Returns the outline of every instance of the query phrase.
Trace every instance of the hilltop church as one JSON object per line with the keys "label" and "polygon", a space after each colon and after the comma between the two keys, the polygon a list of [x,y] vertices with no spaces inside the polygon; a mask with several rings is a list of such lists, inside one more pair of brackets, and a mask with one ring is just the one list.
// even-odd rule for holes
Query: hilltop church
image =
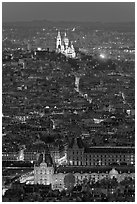
{"label": "hilltop church", "polygon": [[76,53],[73,45],[72,42],[70,42],[66,35],[66,33],[65,31],[64,38],[61,38],[61,35],[59,31],[58,32],[58,33],[56,41],[56,51],[57,53],[61,53],[65,55],[66,57],[70,58],[74,58],[76,57]]}

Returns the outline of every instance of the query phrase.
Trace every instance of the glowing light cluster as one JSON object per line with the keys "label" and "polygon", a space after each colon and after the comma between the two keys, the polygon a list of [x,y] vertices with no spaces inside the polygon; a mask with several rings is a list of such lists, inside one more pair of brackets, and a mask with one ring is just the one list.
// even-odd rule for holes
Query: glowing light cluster
{"label": "glowing light cluster", "polygon": [[100,54],[100,58],[105,59],[107,57],[103,54]]}

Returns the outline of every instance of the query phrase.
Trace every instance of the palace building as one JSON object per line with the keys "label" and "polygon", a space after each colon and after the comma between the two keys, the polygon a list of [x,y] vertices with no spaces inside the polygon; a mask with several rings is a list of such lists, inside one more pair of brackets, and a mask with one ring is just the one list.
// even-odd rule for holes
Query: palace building
{"label": "palace building", "polygon": [[48,145],[43,142],[39,140],[35,142],[31,151],[31,148],[24,150],[20,152],[20,160],[25,161],[34,161],[34,171],[33,171],[27,175],[23,175],[20,179],[21,183],[47,185],[51,185],[52,189],[57,189],[61,190],[65,188],[64,180],[65,176],[72,172],[75,178],[75,184],[81,183],[84,179],[93,180],[96,182],[104,178],[109,179],[116,178],[118,182],[123,181],[126,177],[135,178],[135,166],[134,168],[135,160],[135,147],[123,146],[118,147],[118,146],[113,147],[107,146],[102,146],[104,147],[98,146],[86,147],[80,137],[72,138],[68,145],[64,149],[57,147],[55,149],[53,144]]}
{"label": "palace building", "polygon": [[79,184],[80,183],[85,179],[92,181],[93,180],[96,182],[100,180],[105,178],[107,179],[111,179],[115,178],[119,183],[127,177],[134,179],[135,177],[134,167],[132,166],[126,166],[128,167],[122,166],[113,167],[109,166],[63,166],[55,167],[52,162],[50,155],[46,154],[45,155],[45,152],[39,156],[39,158],[34,167],[34,184],[36,184],[51,185],[52,189],[57,189],[61,190],[65,188],[64,180],[65,176],[71,173],[74,175],[75,179],[75,184]]}
{"label": "palace building", "polygon": [[20,150],[18,154],[18,156],[16,160],[21,161],[26,161],[30,162],[28,161],[36,162],[38,157],[40,153],[44,151],[49,153],[51,156],[52,160],[54,164],[59,164],[64,161],[64,160],[66,157],[66,152],[65,147],[62,147],[64,146],[57,144],[59,143],[50,143],[44,144],[46,143],[40,140],[38,140],[30,146],[26,147],[25,148]]}
{"label": "palace building", "polygon": [[118,182],[123,181],[126,177],[130,177],[134,179],[135,175],[134,163],[134,159],[135,149],[132,147],[99,147],[85,148],[81,138],[74,138],[71,142],[67,150],[67,164],[58,166],[52,162],[51,155],[46,153],[39,154],[39,158],[34,167],[34,183],[42,184],[47,185],[51,184],[52,189],[61,189],[65,188],[64,179],[67,174],[72,173],[75,177],[75,184],[79,183],[86,179],[94,180],[96,182],[101,179],[105,178],[109,179],[116,178]]}
{"label": "palace building", "polygon": [[37,159],[40,153],[44,151],[48,152],[51,156],[53,163],[58,166],[59,165],[64,164],[68,166],[100,166],[121,165],[134,165],[135,163],[135,147],[127,146],[96,146],[86,147],[83,143],[82,139],[78,137],[79,138],[73,138],[70,143],[66,146],[64,147],[58,144],[46,144],[40,140],[38,141],[30,147],[23,149],[22,149],[18,152],[8,152],[10,153],[3,152],[2,155],[2,161],[33,161],[33,162],[37,161]]}
{"label": "palace building", "polygon": [[71,142],[68,147],[67,154],[67,161],[68,165],[77,166],[104,166],[116,164],[117,165],[134,165],[135,163],[135,149],[134,147],[126,146],[114,146],[116,147],[110,146],[99,146],[85,147],[83,143],[81,138],[73,138]]}

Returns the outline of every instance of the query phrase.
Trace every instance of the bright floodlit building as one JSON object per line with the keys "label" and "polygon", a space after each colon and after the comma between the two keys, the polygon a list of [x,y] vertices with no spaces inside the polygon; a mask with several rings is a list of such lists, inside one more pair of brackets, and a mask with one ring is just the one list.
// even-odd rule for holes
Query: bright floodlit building
{"label": "bright floodlit building", "polygon": [[96,182],[102,179],[107,178],[111,178],[109,179],[115,178],[119,182],[125,179],[126,177],[135,178],[134,168],[130,166],[126,168],[122,168],[122,166],[116,167],[116,168],[109,166],[63,166],[55,167],[52,162],[50,155],[44,153],[40,155],[40,156],[34,167],[34,184],[38,184],[49,185],[51,184],[52,189],[57,189],[61,190],[65,188],[65,185],[64,180],[65,176],[71,173],[74,175],[75,179],[75,184],[81,183],[84,179],[93,180]]}
{"label": "bright floodlit building", "polygon": [[73,45],[71,41],[70,42],[66,35],[66,33],[65,31],[64,38],[61,38],[61,35],[59,31],[58,32],[58,33],[56,41],[56,52],[64,54],[66,57],[70,58],[74,58],[76,57],[76,53]]}

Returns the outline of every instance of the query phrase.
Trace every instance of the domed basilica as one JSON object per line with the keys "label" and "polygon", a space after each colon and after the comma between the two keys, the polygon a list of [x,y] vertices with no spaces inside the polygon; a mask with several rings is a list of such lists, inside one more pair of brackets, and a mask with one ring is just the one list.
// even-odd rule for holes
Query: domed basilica
{"label": "domed basilica", "polygon": [[73,45],[72,42],[70,42],[66,35],[66,33],[65,31],[64,38],[61,38],[61,35],[59,31],[58,32],[58,33],[56,41],[56,52],[64,54],[66,57],[70,58],[74,58],[76,57],[76,53]]}

